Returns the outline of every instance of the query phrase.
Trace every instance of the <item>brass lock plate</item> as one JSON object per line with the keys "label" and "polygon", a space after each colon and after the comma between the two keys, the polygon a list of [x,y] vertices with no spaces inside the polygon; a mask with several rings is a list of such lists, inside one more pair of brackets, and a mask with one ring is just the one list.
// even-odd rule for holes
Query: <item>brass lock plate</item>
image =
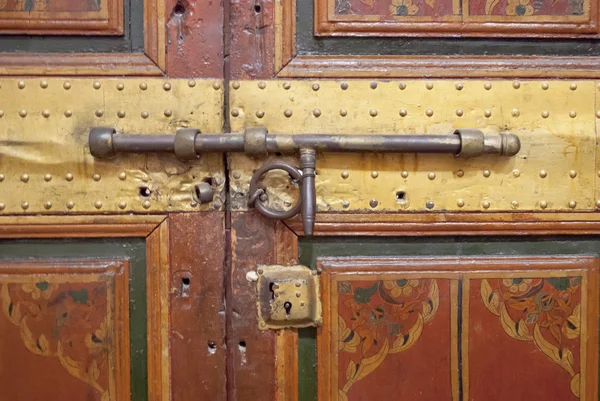
{"label": "brass lock plate", "polygon": [[267,266],[259,266],[257,270],[258,276],[257,285],[258,299],[257,304],[258,310],[259,326],[260,330],[291,328],[298,328],[316,326],[322,324],[322,310],[319,295],[319,279],[316,272],[303,265],[289,266],[271,265]]}

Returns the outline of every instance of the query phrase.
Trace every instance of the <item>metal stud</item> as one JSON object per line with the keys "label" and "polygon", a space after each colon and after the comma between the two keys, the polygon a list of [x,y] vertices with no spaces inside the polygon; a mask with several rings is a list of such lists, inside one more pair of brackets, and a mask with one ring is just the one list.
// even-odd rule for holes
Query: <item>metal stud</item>
{"label": "metal stud", "polygon": [[427,109],[425,114],[429,117],[431,117],[433,114],[433,110],[431,109]]}
{"label": "metal stud", "polygon": [[192,88],[196,86],[196,81],[194,80],[188,80],[188,85],[191,89]]}
{"label": "metal stud", "polygon": [[0,211],[3,211],[5,209],[5,205],[4,203],[0,203]]}
{"label": "metal stud", "polygon": [[571,178],[575,178],[577,176],[577,172],[575,170],[571,170],[569,171],[569,175]]}
{"label": "metal stud", "polygon": [[341,83],[340,88],[343,90],[347,90],[349,86],[348,83],[344,82],[345,83]]}
{"label": "metal stud", "polygon": [[231,111],[231,115],[234,117],[238,117],[240,114],[239,110],[237,109],[232,109]]}
{"label": "metal stud", "polygon": [[258,88],[261,89],[265,89],[266,87],[266,83],[264,81],[260,81],[258,84]]}
{"label": "metal stud", "polygon": [[341,115],[339,116],[345,117],[347,114],[347,110],[345,109],[340,109],[339,114]]}
{"label": "metal stud", "polygon": [[540,170],[539,175],[542,178],[546,178],[547,176],[547,172],[544,170]]}
{"label": "metal stud", "polygon": [[49,182],[52,180],[52,175],[50,174],[45,174],[44,177],[44,181]]}
{"label": "metal stud", "polygon": [[95,115],[98,117],[102,117],[104,113],[104,111],[100,109],[99,109],[95,111]]}
{"label": "metal stud", "polygon": [[341,177],[344,179],[347,179],[349,176],[349,172],[346,170],[345,170],[341,173]]}
{"label": "metal stud", "polygon": [[519,117],[520,115],[520,111],[517,109],[513,109],[511,113],[513,117]]}
{"label": "metal stud", "polygon": [[289,90],[291,87],[291,83],[289,82],[284,82],[283,87],[285,90]]}
{"label": "metal stud", "polygon": [[347,200],[343,200],[342,203],[342,207],[345,208],[349,208],[350,204],[351,203]]}
{"label": "metal stud", "polygon": [[570,86],[569,86],[572,91],[575,91],[577,88],[577,84],[575,83],[571,83]]}
{"label": "metal stud", "polygon": [[376,199],[372,199],[369,203],[371,207],[372,208],[376,208],[378,205],[378,201]]}
{"label": "metal stud", "polygon": [[546,209],[548,205],[549,204],[545,201],[543,200],[539,202],[539,205],[541,209]]}
{"label": "metal stud", "polygon": [[577,115],[576,111],[572,110],[569,112],[569,116],[572,118],[575,118]]}
{"label": "metal stud", "polygon": [[140,90],[144,90],[143,91],[147,90],[148,86],[146,82],[141,82],[139,85]]}
{"label": "metal stud", "polygon": [[321,115],[322,114],[320,109],[314,109],[313,111],[313,115],[316,117],[320,117]]}
{"label": "metal stud", "polygon": [[70,118],[73,114],[74,113],[70,110],[66,110],[64,113],[64,115],[66,118]]}
{"label": "metal stud", "polygon": [[484,116],[487,118],[491,117],[492,113],[491,110],[485,110],[484,112]]}
{"label": "metal stud", "polygon": [[483,201],[482,203],[482,207],[485,209],[488,209],[491,205],[489,201],[485,200],[487,201]]}
{"label": "metal stud", "polygon": [[44,203],[44,208],[47,210],[51,209],[52,205],[53,204],[49,201],[48,201]]}
{"label": "metal stud", "polygon": [[520,171],[518,169],[514,169],[512,173],[515,178],[520,176]]}
{"label": "metal stud", "polygon": [[73,209],[75,205],[73,201],[68,201],[66,204],[67,209],[71,210],[72,209]]}
{"label": "metal stud", "polygon": [[4,115],[4,111],[2,110],[0,110],[0,117],[1,119]]}
{"label": "metal stud", "polygon": [[20,179],[23,183],[27,183],[29,180],[29,175],[27,174],[22,174]]}
{"label": "metal stud", "polygon": [[398,85],[399,89],[402,90],[406,89],[407,85],[405,83],[401,82]]}
{"label": "metal stud", "polygon": [[120,201],[118,205],[119,208],[123,210],[124,209],[127,207],[127,202],[123,201]]}
{"label": "metal stud", "polygon": [[407,115],[407,111],[406,109],[402,109],[399,111],[399,115],[402,117],[406,117]]}
{"label": "metal stud", "polygon": [[429,172],[428,175],[427,174],[429,180],[434,180],[436,178],[436,174],[433,172]]}
{"label": "metal stud", "polygon": [[263,118],[265,114],[265,112],[261,110],[257,110],[259,111],[256,111],[255,116],[259,118]]}
{"label": "metal stud", "polygon": [[408,171],[403,171],[402,170],[401,175],[403,178],[407,178],[409,174]]}
{"label": "metal stud", "polygon": [[218,90],[221,89],[221,84],[218,82],[214,82],[212,86],[214,90]]}
{"label": "metal stud", "polygon": [[600,118],[600,110],[597,110],[595,113],[596,117],[599,118]]}
{"label": "metal stud", "polygon": [[373,179],[374,179],[378,178],[379,174],[377,171],[372,171],[371,174],[370,174]]}
{"label": "metal stud", "polygon": [[458,169],[460,170],[457,170],[455,174],[457,174],[455,175],[459,177],[459,178],[464,176],[464,171],[462,169]]}
{"label": "metal stud", "polygon": [[5,180],[5,176],[4,174],[0,174],[0,182],[3,182]]}
{"label": "metal stud", "polygon": [[43,79],[40,83],[40,87],[43,89],[46,89],[48,86],[48,82],[44,80]]}
{"label": "metal stud", "polygon": [[147,200],[142,203],[143,208],[147,209],[150,208],[151,204],[151,202]]}
{"label": "metal stud", "polygon": [[464,207],[465,203],[463,199],[458,199],[457,202],[457,206],[461,208]]}
{"label": "metal stud", "polygon": [[125,111],[121,110],[120,109],[117,113],[117,116],[120,118],[124,118],[126,115]]}
{"label": "metal stud", "polygon": [[372,89],[376,89],[378,86],[377,82],[371,82],[370,84],[370,88]]}
{"label": "metal stud", "polygon": [[19,115],[23,118],[25,118],[27,115],[27,111],[24,109],[23,109],[19,111]]}
{"label": "metal stud", "polygon": [[101,201],[97,200],[99,201],[97,201],[94,203],[94,207],[97,209],[101,209],[103,205]]}
{"label": "metal stud", "polygon": [[425,205],[427,209],[431,210],[432,209],[436,206],[435,205],[433,201],[427,201]]}
{"label": "metal stud", "polygon": [[18,88],[20,89],[24,89],[25,87],[26,86],[24,81],[19,81],[18,84]]}
{"label": "metal stud", "polygon": [[487,81],[484,85],[484,87],[486,90],[490,90],[492,88],[492,84],[488,82]]}
{"label": "metal stud", "polygon": [[491,171],[487,169],[483,170],[483,173],[482,173],[485,178],[486,178],[490,177],[491,173]]}
{"label": "metal stud", "polygon": [[118,83],[116,86],[116,87],[118,91],[122,91],[124,88],[124,84],[122,83]]}
{"label": "metal stud", "polygon": [[541,114],[542,118],[548,118],[549,116],[549,112],[546,110],[542,111]]}
{"label": "metal stud", "polygon": [[124,171],[120,173],[119,172],[118,178],[123,181],[125,180],[127,176],[125,172]]}
{"label": "metal stud", "polygon": [[50,110],[46,109],[42,111],[42,116],[45,118],[49,118],[50,114]]}
{"label": "metal stud", "polygon": [[549,88],[549,84],[547,82],[543,82],[541,86],[543,90],[547,90]]}
{"label": "metal stud", "polygon": [[165,109],[164,111],[164,115],[167,117],[171,117],[173,113],[171,109]]}
{"label": "metal stud", "polygon": [[512,202],[511,200],[511,208],[513,209],[517,209],[519,207],[519,203],[517,201],[513,200]]}
{"label": "metal stud", "polygon": [[70,82],[69,81],[65,81],[67,82],[64,82],[63,87],[66,91],[67,90],[71,89],[71,85],[72,86]]}
{"label": "metal stud", "polygon": [[147,119],[149,116],[149,112],[147,111],[143,111],[141,112],[141,116],[143,119]]}
{"label": "metal stud", "polygon": [[25,202],[22,202],[21,207],[23,210],[27,210],[29,207],[29,203],[27,201],[23,201]]}
{"label": "metal stud", "polygon": [[512,85],[514,89],[519,89],[521,85],[519,81],[514,81]]}
{"label": "metal stud", "polygon": [[460,117],[463,116],[464,113],[462,109],[457,109],[456,111],[456,115]]}
{"label": "metal stud", "polygon": [[74,177],[73,174],[69,173],[68,172],[65,176],[65,180],[69,182],[71,182],[72,181]]}
{"label": "metal stud", "polygon": [[320,85],[317,83],[316,83],[312,85],[312,90],[314,91],[318,91],[320,89]]}
{"label": "metal stud", "polygon": [[234,179],[240,179],[241,177],[241,173],[238,171],[234,171],[233,174],[232,173]]}
{"label": "metal stud", "polygon": [[101,180],[101,176],[99,174],[95,174],[92,176],[93,180],[97,182]]}
{"label": "metal stud", "polygon": [[572,200],[572,202],[571,200],[568,204],[569,208],[573,209],[576,208],[577,204],[577,202]]}
{"label": "metal stud", "polygon": [[600,208],[600,200],[597,200],[596,203],[596,208]]}
{"label": "metal stud", "polygon": [[426,84],[426,89],[431,90],[432,90],[434,86],[433,83],[429,82],[427,83]]}
{"label": "metal stud", "polygon": [[[231,85],[234,90],[236,90],[240,88],[240,83],[236,81],[231,84],[233,85]],[[285,84],[284,85],[285,87]]]}
{"label": "metal stud", "polygon": [[371,115],[369,116],[376,117],[378,113],[376,109],[370,109],[369,114]]}
{"label": "metal stud", "polygon": [[284,116],[289,118],[290,117],[293,115],[293,111],[290,109],[286,109],[284,112]]}
{"label": "metal stud", "polygon": [[163,89],[166,91],[170,91],[171,89],[171,84],[169,83],[164,83],[163,85]]}
{"label": "metal stud", "polygon": [[457,83],[455,86],[456,90],[461,91],[464,87],[462,83]]}

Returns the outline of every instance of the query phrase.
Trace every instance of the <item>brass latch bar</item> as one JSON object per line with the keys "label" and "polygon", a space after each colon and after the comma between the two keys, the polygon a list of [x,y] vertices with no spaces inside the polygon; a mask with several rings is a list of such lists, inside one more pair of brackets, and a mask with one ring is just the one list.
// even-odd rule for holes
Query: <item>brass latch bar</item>
{"label": "brass latch bar", "polygon": [[[447,135],[389,135],[289,134],[269,133],[265,127],[246,128],[243,134],[235,133],[203,135],[198,129],[185,128],[179,129],[175,135],[152,135],[118,134],[114,128],[97,127],[90,130],[89,145],[93,157],[106,158],[123,153],[169,152],[184,160],[193,160],[199,158],[203,152],[242,152],[250,156],[262,156],[272,153],[300,153],[300,168],[281,162],[271,163],[263,166],[255,172],[250,184],[249,206],[255,207],[262,213],[270,217],[281,219],[293,217],[301,211],[303,218],[305,235],[312,235],[316,209],[315,173],[317,152],[447,153],[462,157],[473,157],[485,154],[496,154],[502,156],[514,156],[519,152],[521,145],[517,135],[510,133],[502,133],[495,135],[485,135],[478,129],[458,129]],[[258,182],[267,171],[281,169],[288,172],[294,180],[301,182],[301,199],[291,210],[283,212],[269,209],[265,206],[266,192],[258,187]]]}

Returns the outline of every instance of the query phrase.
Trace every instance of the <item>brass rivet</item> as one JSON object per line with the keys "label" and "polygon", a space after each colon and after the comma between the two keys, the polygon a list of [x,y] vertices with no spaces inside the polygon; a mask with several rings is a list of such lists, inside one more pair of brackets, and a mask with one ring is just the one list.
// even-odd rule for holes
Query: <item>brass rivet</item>
{"label": "brass rivet", "polygon": [[577,172],[573,170],[571,170],[569,171],[569,175],[571,178],[575,178],[577,176]]}
{"label": "brass rivet", "polygon": [[0,203],[0,211],[3,211],[5,209],[5,205],[4,203]]}
{"label": "brass rivet", "polygon": [[569,112],[569,116],[572,118],[575,118],[577,115],[576,111],[572,110]]}
{"label": "brass rivet", "polygon": [[427,201],[425,207],[426,205],[426,208],[430,210],[434,208],[435,205],[433,201]]}
{"label": "brass rivet", "polygon": [[266,83],[263,81],[262,81],[258,83],[258,87],[261,89],[265,89],[266,87]]}
{"label": "brass rivet", "polygon": [[148,86],[146,82],[142,82],[139,84],[139,88],[142,90],[147,90]]}
{"label": "brass rivet", "polygon": [[98,200],[98,201],[95,202],[94,205],[95,208],[98,209],[102,208],[102,202]]}
{"label": "brass rivet", "polygon": [[143,207],[143,208],[147,209],[150,208],[151,204],[151,202],[147,200],[145,201],[144,201],[142,205]]}
{"label": "brass rivet", "polygon": [[70,182],[71,181],[72,181],[74,177],[73,174],[69,173],[68,172],[65,176],[65,180]]}
{"label": "brass rivet", "polygon": [[42,115],[44,118],[48,118],[50,115],[50,110],[46,109],[42,111]]}
{"label": "brass rivet", "polygon": [[595,113],[596,117],[599,118],[600,118],[600,110],[597,110]]}
{"label": "brass rivet", "polygon": [[370,84],[370,88],[372,89],[376,89],[378,86],[377,82],[371,82]]}
{"label": "brass rivet", "polygon": [[597,174],[600,178],[600,169],[597,173]]}
{"label": "brass rivet", "polygon": [[482,202],[482,206],[484,209],[488,209],[491,205],[489,201],[484,201]]}
{"label": "brass rivet", "polygon": [[545,82],[544,81],[541,86],[543,90],[547,90],[549,88],[549,84]]}
{"label": "brass rivet", "polygon": [[347,110],[345,109],[340,109],[339,114],[343,117],[345,117],[347,114]]}
{"label": "brass rivet", "polygon": [[542,200],[542,201],[539,202],[539,205],[541,209],[546,209],[548,205],[547,202]]}
{"label": "brass rivet", "polygon": [[63,87],[65,90],[69,90],[71,87],[71,83],[69,81],[65,81],[67,82],[64,82]]}
{"label": "brass rivet", "polygon": [[542,118],[548,118],[549,116],[549,112],[545,110],[541,113]]}
{"label": "brass rivet", "polygon": [[369,114],[371,114],[369,115],[373,117],[377,116],[378,113],[376,109],[370,109]]}
{"label": "brass rivet", "polygon": [[399,89],[402,90],[406,89],[407,85],[405,83],[401,82],[398,85]]}
{"label": "brass rivet", "polygon": [[24,109],[23,109],[19,111],[19,115],[23,118],[27,116],[27,111]]}
{"label": "brass rivet", "polygon": [[95,115],[98,117],[102,117],[104,113],[104,111],[99,109],[95,111]]}
{"label": "brass rivet", "polygon": [[513,109],[511,114],[512,114],[513,117],[517,117],[521,114],[520,113],[518,109]]}
{"label": "brass rivet", "polygon": [[99,181],[101,180],[101,176],[98,174],[94,174],[92,177],[94,181]]}
{"label": "brass rivet", "polygon": [[121,201],[120,203],[119,201],[118,207],[121,209],[125,209],[127,207],[127,203],[125,201]]}
{"label": "brass rivet", "polygon": [[73,201],[69,201],[66,203],[66,207],[69,209],[73,209],[75,205]]}
{"label": "brass rivet", "polygon": [[514,169],[512,173],[514,177],[519,177],[520,175],[520,171],[518,169]]}
{"label": "brass rivet", "polygon": [[487,118],[491,117],[491,113],[492,114],[490,110],[485,110],[484,112],[484,116]]}
{"label": "brass rivet", "polygon": [[188,80],[188,86],[192,88],[196,86],[196,81],[194,80]]}
{"label": "brass rivet", "polygon": [[265,114],[265,112],[261,110],[259,110],[255,112],[256,116],[256,117],[261,118],[263,118]]}
{"label": "brass rivet", "polygon": [[29,175],[27,174],[23,174],[20,179],[21,179],[22,182],[27,183],[29,180]]}
{"label": "brass rivet", "polygon": [[464,113],[462,109],[457,109],[456,111],[456,115],[460,117],[463,116]]}
{"label": "brass rivet", "polygon": [[3,182],[5,180],[5,176],[4,174],[0,174],[0,182]]}
{"label": "brass rivet", "polygon": [[233,178],[236,179],[240,179],[241,177],[241,173],[238,171],[234,171],[233,174]]}
{"label": "brass rivet", "polygon": [[434,86],[433,83],[429,82],[427,83],[426,84],[426,88],[429,90],[433,89]]}
{"label": "brass rivet", "polygon": [[519,205],[520,204],[516,201],[514,199],[511,203],[511,208],[513,209],[517,209]]}
{"label": "brass rivet", "polygon": [[456,90],[460,90],[459,91],[463,89],[464,87],[462,83],[457,83],[455,86]]}
{"label": "brass rivet", "polygon": [[234,117],[238,117],[240,113],[238,109],[232,109],[231,114]]}
{"label": "brass rivet", "polygon": [[457,170],[455,174],[459,177],[463,177],[464,175],[464,171],[462,169],[458,169],[460,170]]}
{"label": "brass rivet", "polygon": [[1,119],[4,115],[4,111],[2,110],[0,110],[0,117]]}
{"label": "brass rivet", "polygon": [[343,90],[347,90],[349,86],[348,83],[344,83],[346,82],[342,83],[341,82],[340,88]]}
{"label": "brass rivet", "polygon": [[409,174],[408,171],[403,171],[402,170],[401,175],[403,178],[407,178]]}
{"label": "brass rivet", "polygon": [[97,81],[96,80],[93,84],[93,88],[96,89],[100,89],[101,87],[101,83]]}
{"label": "brass rivet", "polygon": [[371,173],[371,177],[374,179],[376,179],[379,175],[380,174],[376,171],[372,171]]}
{"label": "brass rivet", "polygon": [[433,110],[431,109],[427,109],[425,114],[429,117],[431,117],[433,114]]}
{"label": "brass rivet", "polygon": [[286,82],[283,84],[283,88],[286,90],[289,90],[291,88],[291,84],[290,82]]}
{"label": "brass rivet", "polygon": [[371,207],[372,208],[376,208],[378,205],[378,201],[376,199],[372,199],[369,203]]}
{"label": "brass rivet", "polygon": [[165,91],[169,91],[171,88],[171,84],[169,83],[165,83],[163,84],[163,88]]}
{"label": "brass rivet", "polygon": [[64,116],[68,118],[70,118],[72,115],[73,114],[71,110],[67,110],[64,112]]}
{"label": "brass rivet", "polygon": [[570,201],[568,204],[569,208],[574,209],[576,207],[577,203],[576,201]]}
{"label": "brass rivet", "polygon": [[487,178],[490,177],[491,173],[491,171],[487,169],[485,170],[483,170],[483,176]]}
{"label": "brass rivet", "polygon": [[51,209],[52,205],[53,204],[49,201],[48,201],[44,203],[44,208],[47,210]]}
{"label": "brass rivet", "polygon": [[342,203],[342,207],[345,208],[349,208],[350,204],[351,203],[347,200],[344,200]]}
{"label": "brass rivet", "polygon": [[316,83],[312,85],[312,90],[314,91],[318,91],[320,87],[320,85]]}
{"label": "brass rivet", "polygon": [[141,116],[144,120],[145,119],[149,117],[149,113],[148,111],[145,111],[141,112]]}
{"label": "brass rivet", "polygon": [[577,88],[577,84],[575,83],[571,83],[570,86],[569,86],[571,90],[575,91]]}
{"label": "brass rivet", "polygon": [[48,182],[52,180],[52,175],[50,174],[45,174],[44,177],[44,181]]}
{"label": "brass rivet", "polygon": [[322,114],[320,109],[314,109],[313,111],[313,115],[316,117],[320,117],[321,115]]}
{"label": "brass rivet", "polygon": [[515,89],[519,89],[521,85],[519,81],[514,81],[513,84],[513,88]]}
{"label": "brass rivet", "polygon": [[27,210],[29,207],[29,203],[25,201],[23,202],[22,202],[21,206],[23,210]]}
{"label": "brass rivet", "polygon": [[165,109],[164,114],[167,117],[171,117],[173,113],[171,109]]}
{"label": "brass rivet", "polygon": [[126,114],[125,111],[121,110],[120,109],[117,113],[117,116],[120,118],[124,118]]}
{"label": "brass rivet", "polygon": [[18,84],[18,88],[20,89],[24,89],[25,87],[26,86],[24,81],[19,81]]}
{"label": "brass rivet", "polygon": [[236,81],[231,84],[233,85],[231,85],[234,90],[236,90],[240,88],[240,83]]}
{"label": "brass rivet", "polygon": [[43,79],[40,83],[40,87],[44,89],[46,89],[48,86],[48,82],[44,80]]}
{"label": "brass rivet", "polygon": [[341,177],[344,179],[347,179],[349,176],[349,172],[345,170],[341,173]]}
{"label": "brass rivet", "polygon": [[545,170],[541,170],[539,173],[539,176],[542,178],[546,178],[547,176],[547,172]]}
{"label": "brass rivet", "polygon": [[436,178],[436,174],[433,172],[429,172],[428,175],[428,179],[430,180],[434,180]]}
{"label": "brass rivet", "polygon": [[461,208],[464,207],[465,203],[464,200],[460,199],[458,199],[457,202],[457,206]]}
{"label": "brass rivet", "polygon": [[484,84],[484,87],[486,90],[490,90],[492,88],[492,84],[488,82]]}
{"label": "brass rivet", "polygon": [[214,90],[219,90],[221,88],[221,84],[218,82],[214,82],[212,86]]}
{"label": "brass rivet", "polygon": [[596,208],[600,208],[600,200],[597,200],[596,203]]}
{"label": "brass rivet", "polygon": [[284,116],[289,118],[290,117],[293,115],[293,111],[290,109],[286,109],[284,112]]}
{"label": "brass rivet", "polygon": [[125,172],[121,172],[120,174],[119,172],[118,178],[123,181],[124,180],[125,180],[127,176]]}
{"label": "brass rivet", "polygon": [[407,110],[403,109],[402,108],[399,112],[399,114],[402,118],[403,117],[407,116]]}
{"label": "brass rivet", "polygon": [[120,91],[122,91],[124,89],[124,85],[123,83],[119,83],[116,85],[116,89]]}

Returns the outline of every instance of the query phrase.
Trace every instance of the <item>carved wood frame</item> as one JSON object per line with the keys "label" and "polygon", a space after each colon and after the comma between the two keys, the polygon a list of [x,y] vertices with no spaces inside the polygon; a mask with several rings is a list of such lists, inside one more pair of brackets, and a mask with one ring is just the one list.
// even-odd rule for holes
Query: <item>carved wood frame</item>
{"label": "carved wood frame", "polygon": [[275,75],[279,78],[291,78],[295,77],[310,78],[419,78],[427,77],[438,78],[552,78],[571,78],[590,79],[600,77],[600,57],[587,56],[571,57],[531,56],[361,56],[296,55],[296,0],[282,0],[274,5],[275,46],[274,53],[274,65]]}
{"label": "carved wood frame", "polygon": [[145,238],[146,244],[147,310],[148,378],[148,401],[169,401],[170,394],[169,312],[168,308],[169,280],[169,245],[167,216],[153,215],[155,216],[79,216],[75,217],[49,216],[40,216],[0,217],[0,238],[5,239],[44,238],[84,238],[137,237]]}
{"label": "carved wood frame", "polygon": [[[482,213],[469,214],[461,213],[429,214],[357,214],[323,213],[317,215],[314,236],[403,236],[407,237],[472,236],[495,236],[499,235],[514,236],[582,235],[600,235],[600,215],[589,213]],[[298,401],[298,332],[294,330],[281,330],[276,333],[275,364],[277,375],[276,393],[279,401]],[[276,226],[275,235],[275,246],[276,264],[293,265],[298,263],[298,237],[303,235],[302,222],[300,218],[294,218]],[[587,374],[594,378],[598,377],[598,364],[587,368]],[[598,314],[598,304],[590,313]],[[597,350],[597,339],[593,348]],[[319,394],[326,394],[320,389]]]}
{"label": "carved wood frame", "polygon": [[3,53],[0,58],[0,75],[40,75],[44,76],[77,75],[100,76],[121,75],[156,76],[163,75],[166,63],[165,0],[149,0],[144,2],[144,53]]}

